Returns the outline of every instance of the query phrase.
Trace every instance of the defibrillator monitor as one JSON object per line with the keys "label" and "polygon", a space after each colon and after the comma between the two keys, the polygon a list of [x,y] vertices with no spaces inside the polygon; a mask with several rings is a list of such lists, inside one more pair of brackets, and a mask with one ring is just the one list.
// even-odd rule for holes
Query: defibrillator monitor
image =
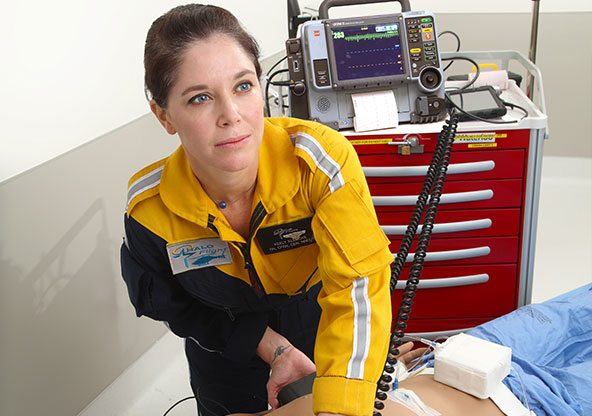
{"label": "defibrillator monitor", "polygon": [[402,0],[403,12],[383,15],[334,19],[328,19],[328,8],[335,6],[381,2],[381,0],[324,0],[319,9],[319,20],[306,21],[300,28],[299,37],[287,40],[286,45],[291,82],[290,93],[290,111],[292,116],[318,121],[336,129],[345,129],[353,127],[354,111],[351,94],[392,90],[395,98],[399,122],[423,123],[436,121],[446,116],[443,75],[437,42],[435,19],[433,13],[422,11],[410,11],[408,1]]}

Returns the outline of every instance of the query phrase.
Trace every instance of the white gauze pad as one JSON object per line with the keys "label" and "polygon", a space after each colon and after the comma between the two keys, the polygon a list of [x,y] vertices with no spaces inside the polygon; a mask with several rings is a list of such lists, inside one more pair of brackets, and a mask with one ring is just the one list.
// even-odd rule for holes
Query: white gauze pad
{"label": "white gauze pad", "polygon": [[489,398],[491,394],[498,386],[501,381],[509,374],[511,365],[511,349],[485,340],[461,333],[450,338],[435,349],[434,374],[435,380],[465,392],[482,399]]}

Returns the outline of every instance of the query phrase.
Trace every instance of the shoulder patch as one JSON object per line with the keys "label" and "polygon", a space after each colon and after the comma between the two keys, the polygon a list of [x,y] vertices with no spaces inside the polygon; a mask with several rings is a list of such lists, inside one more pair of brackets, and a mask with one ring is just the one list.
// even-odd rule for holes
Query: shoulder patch
{"label": "shoulder patch", "polygon": [[233,262],[228,243],[218,238],[208,238],[191,241],[181,242],[167,245],[167,250],[172,270],[175,275],[186,271],[219,265],[232,264]]}
{"label": "shoulder patch", "polygon": [[160,183],[161,175],[165,164],[165,160],[161,160],[143,169],[132,177],[129,182],[127,197],[126,209],[129,213],[135,204],[143,199],[141,196],[144,197],[152,196],[154,192],[147,193],[147,191],[156,189]]}

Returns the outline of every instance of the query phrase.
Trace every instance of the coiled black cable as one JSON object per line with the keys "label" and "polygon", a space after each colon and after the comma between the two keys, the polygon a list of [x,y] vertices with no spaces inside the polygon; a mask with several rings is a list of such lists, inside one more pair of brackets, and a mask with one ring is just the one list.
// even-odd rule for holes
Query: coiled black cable
{"label": "coiled black cable", "polygon": [[377,387],[374,416],[381,416],[380,410],[384,409],[384,401],[390,388],[388,384],[392,381],[392,374],[397,361],[396,357],[399,353],[397,347],[401,345],[415,295],[435,221],[446,176],[458,123],[458,119],[453,108],[449,119],[443,127],[441,132],[420,193],[409,224],[392,268],[390,285],[391,297],[394,291],[415,236],[424,210],[425,215],[416,250],[390,340],[389,348],[383,374],[378,382]]}
{"label": "coiled black cable", "polygon": [[[392,267],[390,286],[391,296],[394,291],[415,236],[421,219],[430,195],[437,172],[438,167],[440,166],[446,143],[446,140],[438,140],[420,192],[409,223]],[[447,128],[448,124],[443,127]]]}

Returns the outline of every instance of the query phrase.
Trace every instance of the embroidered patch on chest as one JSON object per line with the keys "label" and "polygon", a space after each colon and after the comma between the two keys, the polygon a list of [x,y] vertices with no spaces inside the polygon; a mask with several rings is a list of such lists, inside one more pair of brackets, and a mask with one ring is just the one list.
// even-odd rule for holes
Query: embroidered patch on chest
{"label": "embroidered patch on chest", "polygon": [[280,225],[262,228],[257,232],[257,239],[262,249],[265,254],[271,254],[293,249],[314,243],[315,241],[311,225],[312,217]]}
{"label": "embroidered patch on chest", "polygon": [[233,263],[228,243],[218,238],[210,238],[172,244],[167,246],[167,251],[173,274],[178,274],[190,270],[213,266],[229,264]]}

